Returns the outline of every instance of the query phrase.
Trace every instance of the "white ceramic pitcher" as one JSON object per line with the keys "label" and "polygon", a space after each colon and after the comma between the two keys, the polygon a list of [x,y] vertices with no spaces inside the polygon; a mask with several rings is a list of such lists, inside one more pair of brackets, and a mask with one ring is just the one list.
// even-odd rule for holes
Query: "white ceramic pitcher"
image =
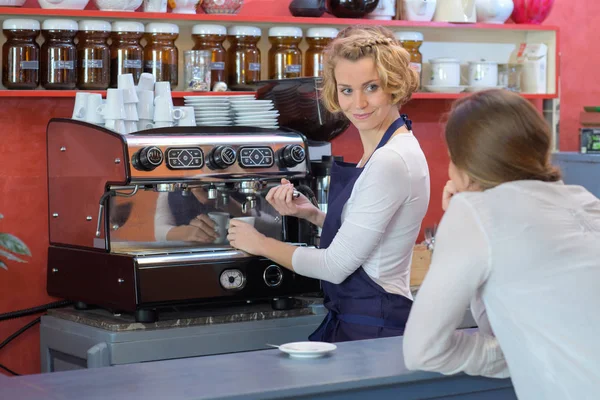
{"label": "white ceramic pitcher", "polygon": [[434,21],[441,22],[466,23],[476,23],[476,15],[475,0],[438,0],[436,9],[433,18]]}

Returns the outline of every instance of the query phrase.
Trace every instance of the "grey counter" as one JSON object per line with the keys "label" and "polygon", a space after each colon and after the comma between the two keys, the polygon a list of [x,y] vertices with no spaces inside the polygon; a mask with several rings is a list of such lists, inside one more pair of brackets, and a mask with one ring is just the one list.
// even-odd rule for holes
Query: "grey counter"
{"label": "grey counter", "polygon": [[0,398],[25,400],[42,398],[46,400],[145,399],[193,400],[208,399],[346,399],[395,399],[410,400],[423,399],[512,400],[516,399],[510,380],[489,379],[464,375],[446,376],[433,373],[408,371],[404,366],[402,348],[402,337],[339,343],[338,348],[331,356],[318,359],[297,359],[291,358],[275,349],[269,350],[162,361],[102,368],[60,372],[11,378],[0,386]]}

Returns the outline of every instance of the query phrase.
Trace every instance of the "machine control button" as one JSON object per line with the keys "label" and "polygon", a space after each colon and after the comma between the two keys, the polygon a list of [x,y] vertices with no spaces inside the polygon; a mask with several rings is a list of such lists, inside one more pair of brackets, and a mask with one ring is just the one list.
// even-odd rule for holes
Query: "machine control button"
{"label": "machine control button", "polygon": [[236,269],[227,269],[222,272],[220,276],[220,283],[223,288],[227,290],[239,290],[243,289],[246,283],[246,278],[240,270]]}
{"label": "machine control button", "polygon": [[161,165],[164,160],[164,155],[162,151],[159,147],[153,146],[149,146],[141,149],[132,156],[131,162],[134,168],[141,171],[151,171],[160,165]]}
{"label": "machine control button", "polygon": [[299,164],[305,161],[306,157],[306,153],[303,147],[297,144],[292,145],[288,145],[283,148],[279,151],[279,161],[280,167],[285,167],[289,168],[294,167]]}
{"label": "machine control button", "polygon": [[272,264],[268,266],[265,270],[263,274],[263,278],[266,285],[270,287],[277,287],[281,285],[283,278],[283,272],[281,268],[277,265]]}
{"label": "machine control button", "polygon": [[191,148],[168,148],[166,152],[167,156],[167,166],[171,169],[201,169],[204,165],[204,158],[203,151],[199,148],[193,147]]}
{"label": "machine control button", "polygon": [[268,168],[273,166],[274,161],[274,154],[273,150],[269,147],[245,147],[240,149],[240,158],[239,162],[241,167],[248,168]]}
{"label": "machine control button", "polygon": [[237,154],[235,150],[230,146],[218,146],[213,149],[209,155],[209,162],[208,164],[211,169],[224,169],[234,164],[237,158]]}

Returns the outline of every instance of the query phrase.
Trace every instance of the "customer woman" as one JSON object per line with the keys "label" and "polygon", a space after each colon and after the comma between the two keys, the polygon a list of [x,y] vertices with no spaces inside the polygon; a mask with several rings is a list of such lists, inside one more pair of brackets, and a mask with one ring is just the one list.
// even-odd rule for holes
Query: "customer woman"
{"label": "customer woman", "polygon": [[264,237],[247,224],[232,221],[228,237],[232,246],[268,258],[302,275],[322,280],[325,297],[324,303],[329,312],[321,326],[310,336],[311,340],[335,342],[402,335],[413,300],[409,287],[412,250],[429,202],[429,176],[427,163],[418,142],[412,133],[410,121],[399,113],[399,107],[407,102],[419,84],[418,74],[409,65],[410,57],[390,31],[383,28],[358,26],[343,30],[327,49],[323,81],[323,102],[331,112],[342,112],[359,131],[364,153],[358,165],[338,163],[332,167],[327,215],[311,204],[306,198],[292,199],[293,187],[288,181],[268,192],[267,199],[281,214],[303,218],[322,228],[320,248],[300,248]]}
{"label": "customer woman", "polygon": [[[596,399],[600,392],[600,345],[598,341],[600,300],[600,201],[582,187],[562,184],[558,170],[550,164],[552,139],[547,124],[534,107],[518,95],[507,91],[493,90],[474,94],[456,102],[449,116],[445,131],[451,162],[449,168],[450,181],[446,186],[443,206],[446,211],[437,232],[432,263],[412,309],[404,337],[404,356],[407,367],[451,374],[461,372],[492,377],[510,377],[520,400],[538,400]],[[469,303],[481,300],[483,305],[477,316],[483,315],[483,330],[473,333],[457,331]]]}

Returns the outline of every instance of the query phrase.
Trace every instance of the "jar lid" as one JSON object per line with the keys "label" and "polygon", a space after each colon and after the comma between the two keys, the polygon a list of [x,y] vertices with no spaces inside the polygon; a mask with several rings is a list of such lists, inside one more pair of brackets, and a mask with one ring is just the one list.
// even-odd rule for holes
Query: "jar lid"
{"label": "jar lid", "polygon": [[48,19],[43,22],[42,26],[42,30],[69,30],[78,31],[78,25],[76,21],[67,19]]}
{"label": "jar lid", "polygon": [[146,33],[158,33],[177,34],[179,33],[179,29],[178,25],[174,24],[166,23],[150,23],[146,25],[146,30],[145,28]]}
{"label": "jar lid", "polygon": [[78,26],[80,31],[102,31],[111,32],[111,25],[108,21],[94,20],[80,20]]}
{"label": "jar lid", "polygon": [[339,31],[339,30],[335,28],[323,27],[315,27],[307,29],[306,37],[313,38],[334,38],[338,35]]}
{"label": "jar lid", "polygon": [[280,27],[273,27],[269,29],[268,34],[269,37],[303,37],[302,29],[298,27],[287,26],[287,27],[282,26]]}
{"label": "jar lid", "polygon": [[251,26],[231,26],[228,30],[228,34],[232,36],[261,36],[262,32],[260,28]]}
{"label": "jar lid", "polygon": [[476,61],[470,61],[469,64],[481,64],[490,65],[494,65],[498,64],[498,63],[494,61],[490,61],[483,59]]}
{"label": "jar lid", "polygon": [[198,24],[193,26],[192,34],[196,34],[201,35],[199,34],[214,35],[226,35],[227,31],[226,27],[221,25],[203,24]]}
{"label": "jar lid", "polygon": [[423,34],[419,32],[399,31],[401,32],[395,32],[395,36],[398,40],[403,41],[421,41],[421,43],[424,39]]}
{"label": "jar lid", "polygon": [[40,30],[40,25],[39,21],[31,19],[8,19],[3,22],[2,28],[8,30],[14,29],[33,30]]}
{"label": "jar lid", "polygon": [[451,58],[447,58],[441,57],[443,58],[438,58],[430,59],[430,63],[459,63],[461,62],[457,59]]}
{"label": "jar lid", "polygon": [[142,23],[131,21],[117,21],[112,23],[112,27],[111,27],[113,32],[127,32],[142,33],[146,30]]}

